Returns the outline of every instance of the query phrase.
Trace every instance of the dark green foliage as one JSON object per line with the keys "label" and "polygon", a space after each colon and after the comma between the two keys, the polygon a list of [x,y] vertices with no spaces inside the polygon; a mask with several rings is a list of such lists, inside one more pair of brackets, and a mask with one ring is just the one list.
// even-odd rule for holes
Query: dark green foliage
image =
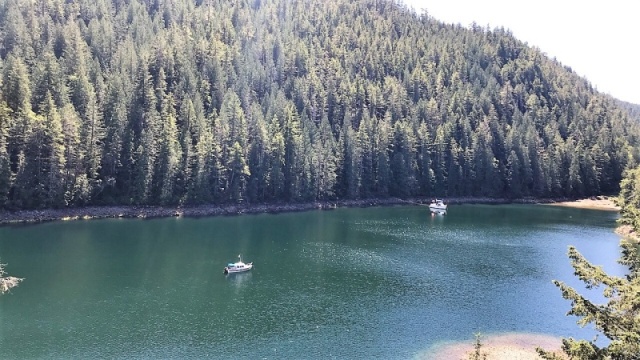
{"label": "dark green foliage", "polygon": [[[560,288],[565,299],[571,300],[572,307],[568,314],[580,317],[578,325],[594,324],[595,328],[607,337],[608,343],[597,345],[594,341],[578,340],[572,338],[564,339],[562,349],[572,359],[598,360],[605,359],[632,360],[640,359],[640,256],[637,238],[640,222],[640,214],[638,210],[640,195],[640,167],[627,172],[622,182],[618,202],[621,207],[621,224],[630,226],[632,238],[621,241],[622,255],[619,263],[628,268],[627,274],[623,277],[610,276],[600,267],[589,263],[573,246],[569,248],[569,254],[576,276],[585,283],[587,290],[604,286],[603,295],[608,301],[604,304],[597,304],[582,296],[574,289],[562,282],[554,280],[554,284]],[[553,360],[560,358],[539,348],[538,353],[545,359]]]}
{"label": "dark green foliage", "polygon": [[12,172],[10,166],[10,160],[7,147],[8,141],[9,129],[11,118],[11,110],[7,107],[5,103],[0,103],[0,204],[6,204],[8,200],[9,192],[11,185],[11,180]]}
{"label": "dark green foliage", "polygon": [[294,201],[399,196],[574,197],[616,192],[624,168],[637,165],[640,151],[634,147],[640,137],[637,108],[596,92],[589,83],[536,49],[528,47],[504,30],[446,25],[426,16],[420,16],[391,0],[325,1],[151,1],[147,0],[39,1],[0,0],[0,54],[2,71],[0,119],[0,208],[25,208],[95,204],[153,204]]}
{"label": "dark green foliage", "polygon": [[640,167],[632,170],[628,170],[625,174],[625,176],[621,183],[621,189],[618,199],[618,203],[621,208],[621,217],[618,221],[624,225],[629,225],[636,234],[640,232]]}
{"label": "dark green foliage", "polygon": [[[572,308],[568,314],[580,317],[578,323],[581,327],[591,323],[610,341],[606,346],[599,345],[591,341],[571,339],[563,339],[562,350],[573,359],[597,360],[604,359],[635,360],[640,358],[640,275],[640,258],[638,254],[638,245],[622,241],[622,257],[619,262],[629,268],[629,273],[624,277],[611,276],[605,273],[600,266],[591,265],[574,247],[569,247],[569,257],[575,270],[575,274],[583,281],[589,289],[604,286],[603,295],[609,300],[604,304],[597,304],[582,296],[574,289],[560,281],[554,280],[554,284],[560,288],[565,299],[571,300]],[[556,359],[553,355],[539,349],[539,353],[546,359]]]}

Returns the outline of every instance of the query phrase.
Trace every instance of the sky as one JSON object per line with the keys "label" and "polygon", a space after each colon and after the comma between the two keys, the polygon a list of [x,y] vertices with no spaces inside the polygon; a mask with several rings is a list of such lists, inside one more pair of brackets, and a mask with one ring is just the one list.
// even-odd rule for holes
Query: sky
{"label": "sky", "polygon": [[564,0],[511,1],[505,0],[402,0],[410,7],[421,13],[424,8],[431,17],[446,23],[460,24],[467,27],[474,21],[479,25],[492,28],[501,27],[511,30],[514,36],[532,46],[536,46],[550,57],[556,59],[590,81],[598,90],[625,101],[640,104],[640,2],[633,0],[586,1]]}

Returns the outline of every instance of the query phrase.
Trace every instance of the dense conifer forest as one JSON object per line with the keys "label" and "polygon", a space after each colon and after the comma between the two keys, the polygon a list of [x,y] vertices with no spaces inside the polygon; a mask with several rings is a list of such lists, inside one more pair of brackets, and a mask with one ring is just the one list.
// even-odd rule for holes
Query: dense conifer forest
{"label": "dense conifer forest", "polygon": [[526,197],[579,197],[618,192],[623,170],[638,165],[638,108],[601,94],[569,68],[520,41],[507,30],[445,24],[388,0],[76,0],[0,0],[0,208],[19,209],[93,205],[303,202],[319,200],[422,196],[519,198]]}

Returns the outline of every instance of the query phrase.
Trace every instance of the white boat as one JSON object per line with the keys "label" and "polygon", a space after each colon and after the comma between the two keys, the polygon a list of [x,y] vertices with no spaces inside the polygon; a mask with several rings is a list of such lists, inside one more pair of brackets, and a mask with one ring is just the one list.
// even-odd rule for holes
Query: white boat
{"label": "white boat", "polygon": [[228,264],[224,269],[224,274],[229,274],[234,273],[245,272],[251,270],[253,266],[253,262],[247,263],[242,262],[242,260],[241,255],[238,255],[239,261],[234,263],[228,263]]}
{"label": "white boat", "polygon": [[432,201],[432,202],[429,206],[430,210],[432,214],[442,214],[442,215],[446,214],[447,210],[447,205],[440,199],[436,199]]}

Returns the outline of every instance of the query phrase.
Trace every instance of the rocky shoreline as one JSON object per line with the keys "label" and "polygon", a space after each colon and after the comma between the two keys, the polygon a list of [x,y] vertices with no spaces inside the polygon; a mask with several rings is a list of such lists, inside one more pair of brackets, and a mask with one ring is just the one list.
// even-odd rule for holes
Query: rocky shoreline
{"label": "rocky shoreline", "polygon": [[[432,198],[412,198],[408,199],[390,198],[378,199],[344,200],[289,204],[281,203],[255,204],[218,204],[191,206],[96,206],[72,208],[32,210],[20,210],[16,211],[0,210],[0,225],[4,225],[65,220],[120,218],[190,217],[223,216],[246,214],[293,212],[313,210],[328,210],[343,207],[360,207],[406,205],[426,205],[431,202]],[[451,204],[495,204],[518,203],[534,204],[541,203],[554,203],[567,200],[565,199],[522,199],[516,200],[489,198],[447,198],[446,203]]]}

